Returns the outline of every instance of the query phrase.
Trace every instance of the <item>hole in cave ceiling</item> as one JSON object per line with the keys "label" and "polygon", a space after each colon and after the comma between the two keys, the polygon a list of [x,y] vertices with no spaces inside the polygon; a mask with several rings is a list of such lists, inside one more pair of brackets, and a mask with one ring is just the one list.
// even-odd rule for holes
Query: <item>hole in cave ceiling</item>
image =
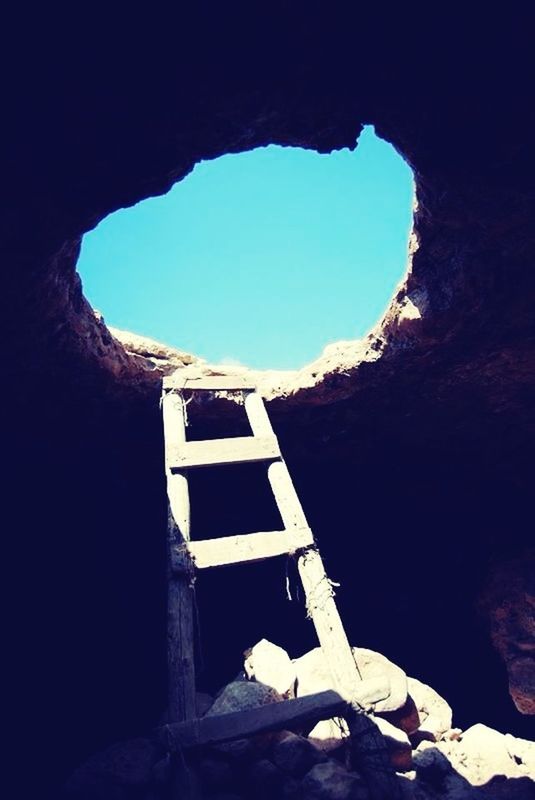
{"label": "hole in cave ceiling", "polygon": [[165,196],[152,198],[112,214],[84,238],[78,266],[87,298],[112,326],[146,336],[219,364],[240,364],[259,369],[296,369],[318,357],[326,343],[363,337],[380,318],[406,270],[407,242],[412,216],[413,186],[411,170],[394,149],[366,127],[355,151],[343,150],[325,156],[298,148],[271,146],[202,162]]}

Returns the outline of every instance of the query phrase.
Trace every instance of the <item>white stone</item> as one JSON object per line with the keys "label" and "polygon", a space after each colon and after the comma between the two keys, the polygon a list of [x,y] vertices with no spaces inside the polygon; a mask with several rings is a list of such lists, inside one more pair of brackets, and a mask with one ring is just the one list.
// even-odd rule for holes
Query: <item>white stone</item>
{"label": "white stone", "polygon": [[[391,693],[389,697],[379,702],[375,706],[376,712],[385,712],[397,710],[403,706],[407,699],[407,677],[403,670],[381,654],[364,648],[353,648],[353,654],[363,679],[387,676],[390,682]],[[315,648],[294,661],[297,678],[297,697],[335,688],[328,665],[321,648]]]}
{"label": "white stone", "polygon": [[295,667],[285,650],[263,638],[253,647],[245,653],[244,669],[248,678],[272,688],[281,695],[285,697],[294,697],[294,690],[296,679],[296,672]]}
{"label": "white stone", "polygon": [[408,691],[416,706],[420,719],[418,731],[429,736],[437,742],[452,728],[452,710],[448,703],[433,689],[415,678],[408,677]]}
{"label": "white stone", "polygon": [[349,732],[347,724],[343,718],[337,719],[322,720],[317,723],[308,735],[309,740],[319,749],[325,753],[331,752],[342,746],[349,736]]}
{"label": "white stone", "polygon": [[510,755],[519,762],[518,766],[528,776],[535,780],[535,742],[514,737],[509,734],[505,734],[505,745]]}
{"label": "white stone", "polygon": [[482,724],[476,724],[463,733],[460,744],[463,755],[454,768],[474,785],[483,785],[496,775],[503,775],[507,777],[521,777],[522,772],[509,752],[505,736],[499,732]]}

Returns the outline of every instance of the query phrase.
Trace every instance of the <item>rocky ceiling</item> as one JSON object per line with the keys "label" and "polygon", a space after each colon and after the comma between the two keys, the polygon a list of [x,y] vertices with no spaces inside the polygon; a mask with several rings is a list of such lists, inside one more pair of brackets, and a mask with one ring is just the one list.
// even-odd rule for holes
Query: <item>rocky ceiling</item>
{"label": "rocky ceiling", "polygon": [[[527,603],[532,516],[534,421],[534,301],[535,207],[533,55],[528,26],[520,17],[427,14],[424,18],[406,10],[401,19],[346,12],[345,4],[272,4],[267,11],[230,12],[225,5],[172,20],[156,13],[81,13],[73,20],[24,19],[5,46],[1,240],[3,258],[4,510],[13,650],[21,658],[16,681],[20,720],[37,720],[46,734],[33,758],[36,786],[52,786],[91,750],[154,724],[165,703],[164,485],[158,396],[161,374],[185,362],[178,354],[136,355],[111,334],[84,299],[76,268],[80,237],[113,210],[166,191],[200,160],[272,143],[325,151],[355,146],[363,124],[370,124],[408,160],[415,174],[417,203],[408,276],[379,327],[363,342],[342,347],[290,379],[268,376],[269,409],[333,578],[341,580],[340,603],[353,643],[378,648],[446,695],[464,723],[480,720],[525,735],[527,721],[509,698],[504,660],[520,712],[533,711],[533,634]],[[228,571],[200,584],[199,599],[206,653],[205,682],[232,671],[234,655],[258,632],[298,655],[312,635],[299,629],[303,608],[288,611],[282,566],[248,576]],[[210,475],[197,489],[199,530],[224,523],[206,508],[207,491],[223,502],[236,484],[250,497],[239,520],[229,506],[225,523],[240,528],[269,518],[268,502],[253,475],[223,482]],[[229,614],[243,624],[222,627]]]}

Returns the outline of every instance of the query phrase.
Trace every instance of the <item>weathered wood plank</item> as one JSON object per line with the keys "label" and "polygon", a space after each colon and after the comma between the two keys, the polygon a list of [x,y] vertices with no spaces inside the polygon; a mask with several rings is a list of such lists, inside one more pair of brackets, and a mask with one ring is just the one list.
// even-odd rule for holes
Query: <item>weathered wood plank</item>
{"label": "weathered wood plank", "polygon": [[189,561],[189,557],[193,558],[195,568],[201,569],[225,566],[235,564],[259,561],[294,552],[313,543],[313,537],[309,528],[286,531],[260,532],[198,541],[190,541],[186,546],[188,552],[184,561],[186,568]]}
{"label": "weathered wood plank", "polygon": [[[203,717],[192,721],[164,726],[158,733],[166,745],[171,749],[210,745],[275,730],[297,728],[307,723],[338,716],[343,716],[350,712],[350,701],[335,691],[329,690],[323,692],[277,703],[273,703],[243,711]],[[387,697],[389,693],[388,680],[383,678],[374,678],[359,683],[360,695],[363,704],[376,702]]]}
{"label": "weathered wood plank", "polygon": [[188,378],[179,374],[164,377],[163,382],[164,389],[171,389],[181,390],[185,388],[188,390],[231,391],[254,390],[256,386],[255,382],[251,378],[236,376],[204,376],[196,378]]}
{"label": "weathered wood plank", "polygon": [[185,442],[186,436],[183,400],[179,394],[167,392],[162,396],[162,404],[166,458],[167,491],[169,500],[167,533],[168,541],[168,571],[167,645],[168,663],[168,712],[170,721],[192,720],[196,716],[195,699],[194,627],[194,595],[190,574],[176,574],[172,566],[173,551],[190,539],[190,506],[187,473],[171,473],[169,466],[169,448]]}
{"label": "weathered wood plank", "polygon": [[[356,690],[360,677],[348,640],[333,597],[332,585],[327,577],[321,557],[316,549],[312,548],[299,556],[298,567],[307,600],[307,609],[316,629],[319,641],[327,660],[332,674],[335,688],[346,695]],[[308,528],[308,523],[285,462],[282,458],[268,466],[268,478],[286,530]],[[245,398],[245,407],[253,433],[257,436],[266,436],[272,428],[263,399],[255,393]]]}
{"label": "weathered wood plank", "polygon": [[169,463],[172,471],[193,468],[215,466],[226,464],[251,462],[276,459],[280,457],[280,451],[276,437],[263,437],[248,436],[186,442],[178,445],[171,444],[169,451]]}
{"label": "weathered wood plank", "polygon": [[336,606],[332,585],[326,574],[321,556],[316,549],[312,548],[300,554],[297,562],[306,597],[307,611],[314,624],[319,641],[327,660],[333,679],[335,688],[346,696],[357,692],[361,677]]}

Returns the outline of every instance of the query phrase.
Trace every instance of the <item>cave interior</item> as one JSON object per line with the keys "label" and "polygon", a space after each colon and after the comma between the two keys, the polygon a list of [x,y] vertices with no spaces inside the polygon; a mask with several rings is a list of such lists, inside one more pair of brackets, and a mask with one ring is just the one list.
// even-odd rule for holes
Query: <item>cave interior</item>
{"label": "cave interior", "polygon": [[[499,16],[421,17],[412,12],[385,27],[381,19],[298,4],[264,15],[258,8],[241,17],[216,9],[200,20],[192,10],[173,28],[164,18],[109,15],[104,27],[87,18],[83,34],[64,36],[65,26],[24,30],[22,51],[5,50],[15,68],[8,83],[2,225],[4,324],[4,478],[9,649],[18,656],[13,692],[23,729],[38,723],[41,732],[28,779],[41,788],[58,786],[80,761],[111,742],[153,728],[166,705],[165,482],[159,397],[162,376],[178,366],[133,355],[114,338],[85,301],[76,268],[81,236],[114,210],[166,191],[200,160],[272,143],[327,151],[356,144],[363,125],[368,123],[406,159],[415,173],[416,205],[408,275],[352,365],[319,364],[317,377],[269,397],[268,410],[331,578],[341,584],[336,598],[352,644],[378,650],[441,693],[451,703],[459,727],[478,721],[526,737],[532,720],[516,708],[509,694],[505,652],[490,635],[496,602],[482,602],[490,575],[499,576],[504,564],[526,564],[531,544],[535,384],[533,311],[534,177],[533,53],[523,20]],[[213,571],[198,578],[200,686],[211,691],[240,670],[242,650],[264,636],[297,656],[315,644],[300,598],[286,598],[286,576],[293,587],[292,563],[279,559],[254,566]],[[276,513],[261,468],[230,467],[198,474],[191,485],[196,535],[277,529]],[[192,422],[192,436],[199,438],[243,432],[239,409],[226,404]],[[513,604],[508,661],[518,640],[524,659],[534,652],[524,641],[524,608]]]}

